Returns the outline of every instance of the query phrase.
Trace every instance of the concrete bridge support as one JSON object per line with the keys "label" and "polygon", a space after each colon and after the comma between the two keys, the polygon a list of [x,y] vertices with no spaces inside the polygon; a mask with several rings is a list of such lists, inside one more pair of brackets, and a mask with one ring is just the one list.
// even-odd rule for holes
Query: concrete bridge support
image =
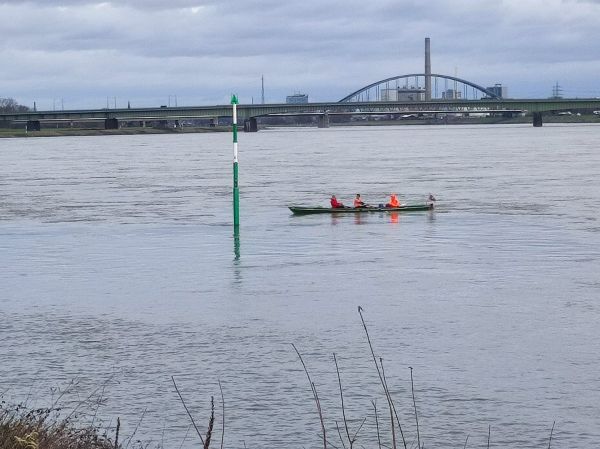
{"label": "concrete bridge support", "polygon": [[543,123],[542,114],[541,112],[534,112],[533,115],[533,126],[536,127],[542,127]]}
{"label": "concrete bridge support", "polygon": [[248,119],[244,120],[244,131],[247,132],[256,132],[258,131],[258,127],[257,120],[255,117],[251,117]]}
{"label": "concrete bridge support", "polygon": [[40,131],[41,129],[41,125],[40,121],[36,120],[28,120],[26,126],[26,131]]}
{"label": "concrete bridge support", "polygon": [[318,128],[329,128],[329,115],[326,113],[323,114],[318,116],[317,120]]}
{"label": "concrete bridge support", "polygon": [[108,118],[110,119],[105,119],[105,128],[106,130],[115,129],[119,129],[119,123],[117,119],[115,118]]}

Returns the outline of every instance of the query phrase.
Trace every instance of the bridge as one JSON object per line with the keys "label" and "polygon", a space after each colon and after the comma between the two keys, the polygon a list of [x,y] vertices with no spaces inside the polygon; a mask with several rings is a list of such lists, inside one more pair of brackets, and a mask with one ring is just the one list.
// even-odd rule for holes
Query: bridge
{"label": "bridge", "polygon": [[[542,126],[542,114],[551,112],[594,109],[600,109],[600,99],[490,99],[468,100],[394,101],[346,101],[297,104],[243,104],[238,106],[238,117],[245,122],[245,131],[257,131],[256,118],[283,115],[311,115],[319,117],[319,126],[328,126],[328,117],[334,115],[403,114],[479,114],[484,113],[503,115],[523,112],[532,113],[534,126]],[[230,105],[139,108],[53,111],[34,111],[0,114],[0,122],[8,126],[19,123],[26,124],[29,130],[39,130],[43,123],[103,121],[106,129],[117,129],[122,121],[160,121],[208,118],[231,117],[232,109]]]}
{"label": "bridge", "polygon": [[[258,131],[257,118],[282,115],[295,116],[310,115],[318,117],[318,125],[326,128],[329,124],[329,117],[337,115],[402,114],[432,115],[447,114],[483,114],[509,116],[520,113],[532,114],[534,127],[542,126],[544,113],[564,111],[600,109],[600,99],[506,99],[493,88],[486,88],[473,82],[453,76],[431,73],[430,48],[430,39],[425,37],[425,73],[414,73],[387,78],[367,85],[336,102],[293,104],[265,104],[237,105],[238,117],[243,120],[245,131]],[[0,115],[0,126],[25,123],[28,130],[40,130],[42,123],[65,123],[103,121],[105,129],[117,129],[123,121],[177,121],[191,119],[208,118],[218,122],[219,117],[231,117],[233,108],[229,105],[209,106],[140,108],[25,112]]]}

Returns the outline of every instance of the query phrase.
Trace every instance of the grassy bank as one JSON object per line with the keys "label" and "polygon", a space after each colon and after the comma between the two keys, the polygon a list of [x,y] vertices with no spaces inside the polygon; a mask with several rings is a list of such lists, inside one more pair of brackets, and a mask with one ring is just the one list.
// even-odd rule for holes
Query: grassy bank
{"label": "grassy bank", "polygon": [[37,409],[31,410],[23,406],[7,406],[3,401],[0,405],[0,449],[119,449],[121,445],[110,440],[106,431],[92,425],[84,426],[78,426],[76,422],[72,422],[71,417],[59,418],[59,409]]}

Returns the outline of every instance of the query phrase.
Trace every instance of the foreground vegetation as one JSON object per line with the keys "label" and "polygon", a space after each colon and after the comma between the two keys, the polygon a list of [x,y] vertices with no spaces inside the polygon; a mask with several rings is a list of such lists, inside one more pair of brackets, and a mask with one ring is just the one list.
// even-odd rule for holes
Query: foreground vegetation
{"label": "foreground vegetation", "polygon": [[[78,426],[71,416],[61,418],[59,409],[46,408],[30,410],[24,406],[8,406],[3,401],[0,405],[0,449],[117,449],[121,447],[117,441],[111,441],[105,431],[93,425],[83,426]],[[115,440],[119,439],[117,434]]]}

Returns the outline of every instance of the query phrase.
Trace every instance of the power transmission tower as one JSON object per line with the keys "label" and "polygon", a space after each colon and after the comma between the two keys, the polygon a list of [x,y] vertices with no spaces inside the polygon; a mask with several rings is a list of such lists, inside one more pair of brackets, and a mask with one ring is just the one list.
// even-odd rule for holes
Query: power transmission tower
{"label": "power transmission tower", "polygon": [[563,90],[561,86],[560,86],[557,81],[556,83],[553,87],[552,92],[552,98],[557,99],[563,98],[562,97],[562,92]]}

